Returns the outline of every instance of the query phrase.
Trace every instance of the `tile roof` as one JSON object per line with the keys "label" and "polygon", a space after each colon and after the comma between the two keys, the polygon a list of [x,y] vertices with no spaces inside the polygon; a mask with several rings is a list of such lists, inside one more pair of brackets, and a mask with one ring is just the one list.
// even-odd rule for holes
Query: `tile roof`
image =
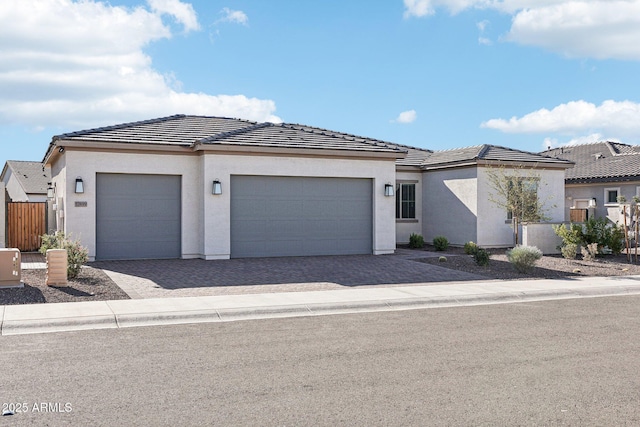
{"label": "tile roof", "polygon": [[68,133],[54,137],[52,141],[71,140],[92,142],[171,145],[194,147],[198,145],[228,145],[285,148],[326,149],[368,152],[381,152],[396,153],[400,158],[407,152],[393,144],[373,139],[301,125],[290,124],[259,123],[245,120],[217,117],[176,115],[168,117]]}
{"label": "tile roof", "polygon": [[423,161],[422,165],[425,169],[452,166],[481,160],[490,161],[499,161],[523,163],[549,163],[567,167],[571,165],[569,161],[539,154],[493,145],[484,144],[480,145],[440,151],[434,151]]}
{"label": "tile roof", "polygon": [[48,184],[51,180],[48,168],[43,170],[43,165],[41,162],[25,161],[18,161],[8,160],[6,164],[18,181],[26,194],[46,194]]}
{"label": "tile roof", "polygon": [[125,123],[112,126],[90,129],[54,136],[53,140],[78,140],[98,142],[133,143],[171,145],[182,145],[189,146],[202,139],[214,135],[254,126],[256,123],[250,121],[217,117],[208,117],[176,115],[167,117],[135,122]]}
{"label": "tile roof", "polygon": [[574,168],[566,170],[565,180],[569,182],[609,182],[619,180],[627,180],[635,177],[640,178],[640,146],[637,146],[614,142],[605,141],[585,144],[566,146],[544,151],[541,154],[571,161],[575,163]]}

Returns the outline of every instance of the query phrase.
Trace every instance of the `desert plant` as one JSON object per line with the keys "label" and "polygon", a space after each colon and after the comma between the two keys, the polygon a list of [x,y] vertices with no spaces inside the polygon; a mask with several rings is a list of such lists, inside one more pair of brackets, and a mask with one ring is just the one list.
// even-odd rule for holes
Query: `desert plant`
{"label": "desert plant", "polygon": [[479,247],[477,247],[475,251],[472,255],[476,264],[480,266],[487,266],[489,263],[490,258],[490,254],[486,249]]}
{"label": "desert plant", "polygon": [[413,233],[410,235],[409,242],[409,247],[412,248],[422,248],[424,245],[424,240],[422,235]]}
{"label": "desert plant", "polygon": [[561,251],[561,252],[564,258],[569,259],[575,259],[577,255],[578,245],[574,243],[568,243],[560,247]]}
{"label": "desert plant", "polygon": [[572,223],[567,226],[563,224],[552,225],[555,234],[562,238],[563,242],[563,247],[569,244],[573,244],[577,245],[581,244],[583,231],[582,226],[583,225]]}
{"label": "desert plant", "polygon": [[447,238],[443,236],[435,236],[433,240],[433,244],[437,252],[438,251],[445,251],[448,247],[449,243]]}
{"label": "desert plant", "polygon": [[478,245],[472,241],[470,241],[464,244],[464,250],[465,254],[469,255],[473,255],[478,248]]}
{"label": "desert plant", "polygon": [[588,261],[593,261],[595,258],[598,252],[598,244],[594,242],[589,244],[585,247],[582,247],[581,251],[582,257],[583,255],[583,260]]}
{"label": "desert plant", "polygon": [[438,259],[439,262],[447,262],[447,258],[444,256],[440,256]]}
{"label": "desert plant", "polygon": [[583,225],[573,223],[568,226],[560,224],[553,226],[554,232],[563,239],[562,247],[572,243],[581,246],[586,246],[593,243],[597,244],[599,250],[602,252],[605,247],[610,249],[613,254],[619,254],[624,247],[624,229],[620,225],[612,223],[607,219],[603,217],[591,217]]}
{"label": "desert plant", "polygon": [[518,272],[525,273],[531,270],[534,266],[536,261],[542,257],[542,253],[536,246],[517,246],[514,248],[507,251],[507,259],[514,267]]}
{"label": "desert plant", "polygon": [[67,252],[67,278],[73,278],[77,277],[82,267],[88,260],[88,252],[87,248],[83,247],[78,240],[72,240],[70,234],[68,237],[63,231],[59,231],[53,234],[46,234],[41,236],[42,244],[39,250],[40,253],[45,254],[48,249],[65,249]]}

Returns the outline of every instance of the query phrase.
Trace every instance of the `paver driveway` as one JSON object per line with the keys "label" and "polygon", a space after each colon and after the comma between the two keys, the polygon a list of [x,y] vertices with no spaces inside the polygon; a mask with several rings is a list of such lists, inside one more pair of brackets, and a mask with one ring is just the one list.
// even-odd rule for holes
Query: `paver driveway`
{"label": "paver driveway", "polygon": [[[178,259],[162,260],[103,261],[91,263],[93,267],[101,268],[133,298],[144,298],[178,296],[189,296],[319,290],[359,286],[393,285],[450,281],[461,281],[486,279],[480,276],[452,270],[412,260],[410,251],[396,255],[373,256],[369,255],[239,259],[206,261],[198,259],[184,260]],[[420,256],[425,257],[423,251]]]}

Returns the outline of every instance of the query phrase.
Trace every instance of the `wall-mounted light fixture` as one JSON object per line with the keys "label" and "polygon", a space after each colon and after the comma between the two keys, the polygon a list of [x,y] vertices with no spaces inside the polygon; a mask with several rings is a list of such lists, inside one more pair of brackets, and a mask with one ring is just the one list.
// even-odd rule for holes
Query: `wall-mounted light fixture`
{"label": "wall-mounted light fixture", "polygon": [[54,189],[51,182],[48,182],[47,193],[47,198],[49,199],[53,199],[54,197]]}
{"label": "wall-mounted light fixture", "polygon": [[62,147],[59,147],[58,151],[60,152],[58,153],[63,153],[65,150],[65,148],[61,146]]}
{"label": "wall-mounted light fixture", "polygon": [[221,182],[217,179],[213,181],[212,190],[212,194],[214,195],[218,195],[222,194],[222,191]]}
{"label": "wall-mounted light fixture", "polygon": [[384,185],[386,186],[385,187],[384,191],[385,196],[389,197],[394,196],[394,188],[392,184],[388,183]]}
{"label": "wall-mounted light fixture", "polygon": [[596,200],[597,199],[593,198],[589,200],[588,207],[592,208],[595,207],[596,207]]}
{"label": "wall-mounted light fixture", "polygon": [[75,181],[75,193],[84,193],[84,186],[82,178],[78,177]]}

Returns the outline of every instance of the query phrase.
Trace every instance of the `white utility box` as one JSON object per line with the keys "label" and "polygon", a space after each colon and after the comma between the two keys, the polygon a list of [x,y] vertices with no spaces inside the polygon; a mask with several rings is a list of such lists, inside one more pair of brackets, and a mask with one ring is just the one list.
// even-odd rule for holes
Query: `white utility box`
{"label": "white utility box", "polygon": [[46,285],[60,285],[67,284],[67,253],[66,249],[50,249],[46,251],[46,264],[47,268],[46,275]]}
{"label": "white utility box", "polygon": [[19,249],[11,248],[0,248],[0,289],[3,288],[24,287],[24,285],[21,281],[21,254]]}

